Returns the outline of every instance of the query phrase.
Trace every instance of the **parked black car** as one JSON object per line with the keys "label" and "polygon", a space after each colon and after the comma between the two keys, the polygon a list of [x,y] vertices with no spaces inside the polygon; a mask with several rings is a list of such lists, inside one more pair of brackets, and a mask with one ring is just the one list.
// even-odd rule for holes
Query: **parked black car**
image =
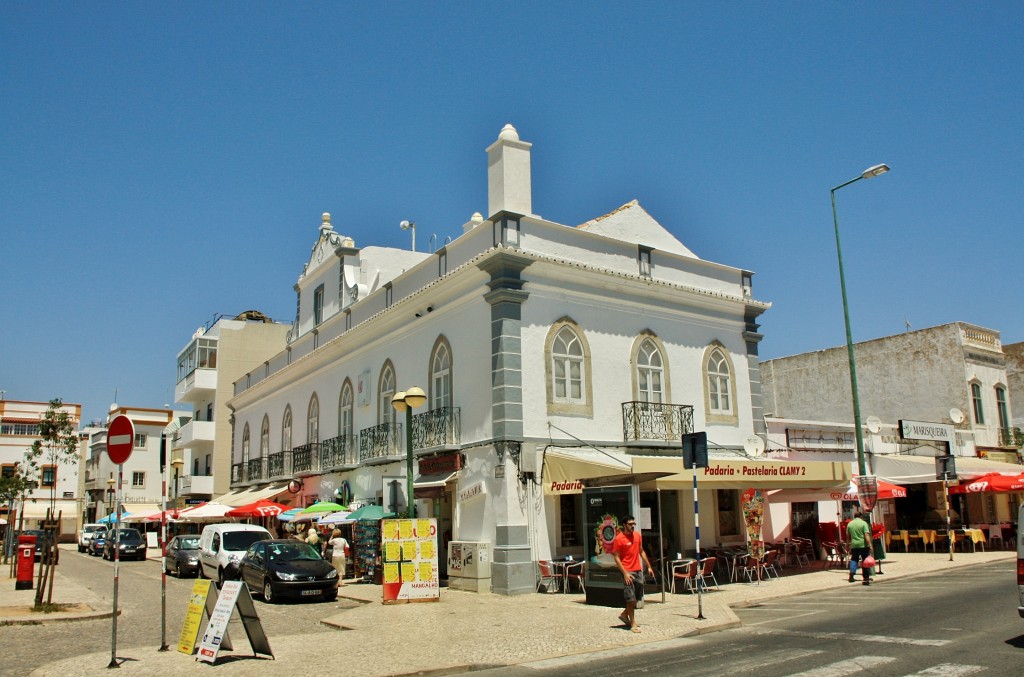
{"label": "parked black car", "polygon": [[166,571],[180,577],[184,574],[199,575],[199,562],[198,558],[200,535],[180,535],[172,538],[168,545],[164,566]]}
{"label": "parked black car", "polygon": [[147,541],[138,530],[133,528],[121,528],[118,536],[112,529],[107,533],[103,549],[103,559],[114,560],[114,553],[115,537],[119,540],[120,560],[130,559],[145,560],[147,555]]}
{"label": "parked black car", "polygon": [[266,602],[273,603],[284,597],[321,599],[331,601],[337,599],[339,582],[337,572],[329,562],[325,561],[314,547],[293,539],[260,541],[252,544],[239,564],[240,577],[250,591],[255,591],[263,597]]}
{"label": "parked black car", "polygon": [[[35,553],[34,557],[35,561],[41,561],[44,548],[51,540],[47,537],[47,533],[43,530],[35,529],[26,529],[21,531],[21,535],[32,536],[36,537],[35,546]],[[59,563],[59,549],[55,549],[55,553],[54,564]]]}

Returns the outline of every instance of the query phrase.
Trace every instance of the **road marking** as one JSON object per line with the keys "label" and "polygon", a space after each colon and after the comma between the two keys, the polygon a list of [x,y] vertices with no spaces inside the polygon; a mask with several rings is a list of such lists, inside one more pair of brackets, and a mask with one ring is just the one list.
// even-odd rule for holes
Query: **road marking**
{"label": "road marking", "polygon": [[841,661],[807,671],[790,675],[787,677],[841,677],[872,669],[896,660],[896,657],[878,656],[862,656],[852,659]]}
{"label": "road marking", "polygon": [[963,675],[969,675],[986,670],[984,666],[969,665],[949,664],[947,663],[934,666],[919,672],[908,675],[905,677],[959,677]]}
{"label": "road marking", "polygon": [[859,641],[919,646],[943,646],[950,644],[952,640],[917,639],[898,637],[831,632],[806,632],[769,629],[759,629],[754,632],[765,634],[781,634],[789,636],[804,637],[814,639]]}
{"label": "road marking", "polygon": [[578,654],[523,663],[518,666],[533,669],[544,669],[562,667],[570,667],[582,663],[588,663],[627,655],[648,653],[653,650],[679,648],[690,646],[699,643],[699,640],[687,638],[679,638],[664,641],[634,645],[610,650],[604,650],[595,652]]}
{"label": "road marking", "polygon": [[806,616],[812,616],[817,614],[824,613],[824,610],[816,610],[818,611],[813,611],[773,617],[764,621],[756,622],[745,622],[743,626],[751,627],[769,623],[777,623],[781,621],[786,621]]}

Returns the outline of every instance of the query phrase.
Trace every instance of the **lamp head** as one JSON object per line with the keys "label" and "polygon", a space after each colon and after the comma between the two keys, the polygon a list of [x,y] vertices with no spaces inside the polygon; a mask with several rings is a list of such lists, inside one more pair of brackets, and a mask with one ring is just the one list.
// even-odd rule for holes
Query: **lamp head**
{"label": "lamp head", "polygon": [[415,223],[408,220],[404,220],[400,222],[400,229],[407,230],[415,226]]}
{"label": "lamp head", "polygon": [[889,166],[883,163],[870,167],[863,172],[861,178],[867,179],[882,175],[890,170]]}
{"label": "lamp head", "polygon": [[406,392],[402,391],[395,394],[392,399],[391,403],[394,409],[399,412],[405,412],[407,404],[405,399],[406,397]]}
{"label": "lamp head", "polygon": [[427,398],[425,393],[421,388],[414,386],[405,391],[405,402],[409,407],[414,408],[421,406],[425,403]]}

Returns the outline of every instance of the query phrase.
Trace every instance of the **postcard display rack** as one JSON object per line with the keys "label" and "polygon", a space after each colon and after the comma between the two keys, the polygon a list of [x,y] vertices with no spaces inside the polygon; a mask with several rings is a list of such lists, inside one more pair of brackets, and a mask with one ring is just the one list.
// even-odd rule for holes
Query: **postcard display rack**
{"label": "postcard display rack", "polygon": [[355,547],[354,564],[356,577],[365,579],[381,585],[382,577],[382,572],[380,560],[381,556],[381,521],[377,521],[357,521],[354,526],[354,535]]}

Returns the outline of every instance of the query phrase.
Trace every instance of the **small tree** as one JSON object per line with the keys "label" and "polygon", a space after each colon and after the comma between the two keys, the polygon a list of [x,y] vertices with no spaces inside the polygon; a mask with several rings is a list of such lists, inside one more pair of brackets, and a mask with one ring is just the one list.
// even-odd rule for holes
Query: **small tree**
{"label": "small tree", "polygon": [[[36,483],[21,463],[15,465],[13,474],[0,477],[0,506],[7,506],[9,516],[13,517],[14,502],[20,499],[23,502],[27,495],[36,488]],[[14,532],[20,532],[21,524],[16,524],[9,522],[7,530],[7,537],[4,544],[3,560],[6,564],[11,553],[10,548],[14,541]],[[24,513],[20,510],[18,516]]]}

